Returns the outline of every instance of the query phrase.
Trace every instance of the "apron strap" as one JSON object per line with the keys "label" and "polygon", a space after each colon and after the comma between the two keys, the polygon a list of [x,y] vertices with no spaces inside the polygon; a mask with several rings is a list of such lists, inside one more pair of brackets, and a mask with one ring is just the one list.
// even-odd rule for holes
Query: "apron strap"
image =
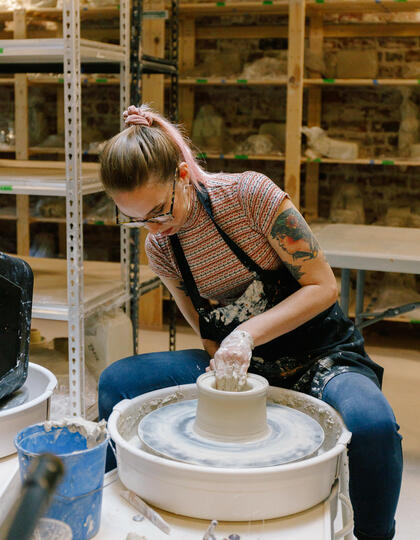
{"label": "apron strap", "polygon": [[200,295],[194,278],[177,235],[171,235],[169,238],[176,260],[180,269],[186,290],[198,312],[208,309],[208,303]]}
{"label": "apron strap", "polygon": [[264,273],[263,272],[259,265],[257,265],[253,259],[246,254],[219,226],[214,219],[213,213],[212,211],[210,198],[205,186],[202,185],[202,191],[197,189],[197,197],[204,207],[204,208],[211,219],[217,230],[223,239],[240,261],[250,272],[254,272],[258,274]]}

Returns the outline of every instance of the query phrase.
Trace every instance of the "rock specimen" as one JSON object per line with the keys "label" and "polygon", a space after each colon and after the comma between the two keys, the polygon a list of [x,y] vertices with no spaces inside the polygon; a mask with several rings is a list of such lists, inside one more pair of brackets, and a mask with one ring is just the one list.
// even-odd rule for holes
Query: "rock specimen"
{"label": "rock specimen", "polygon": [[276,147],[279,151],[284,152],[285,150],[285,123],[272,122],[268,122],[262,124],[259,129],[259,134],[264,135],[270,135],[275,138],[276,142]]}
{"label": "rock specimen", "polygon": [[377,51],[373,49],[369,50],[344,50],[337,52],[336,78],[376,78],[378,71],[378,58]]}
{"label": "rock specimen", "polygon": [[260,79],[283,78],[287,73],[287,51],[281,51],[282,53],[279,58],[267,56],[246,64],[240,76],[240,78],[252,80]]}
{"label": "rock specimen", "polygon": [[365,224],[365,214],[363,200],[363,195],[361,189],[355,183],[343,183],[336,188],[331,199],[330,220],[335,223],[340,223]]}
{"label": "rock specimen", "polygon": [[411,156],[411,149],[413,145],[418,142],[419,123],[418,116],[418,107],[411,99],[412,89],[408,88],[399,88],[402,95],[402,102],[400,108],[401,117],[398,138],[398,143],[399,155],[402,157],[407,157]]}
{"label": "rock specimen", "polygon": [[192,141],[199,149],[209,152],[222,152],[224,144],[225,126],[223,117],[220,115],[212,105],[203,105],[198,112],[193,124],[192,133]]}
{"label": "rock specimen", "polygon": [[235,150],[235,154],[253,154],[258,155],[277,154],[281,154],[279,149],[278,142],[272,135],[266,134],[257,134],[249,136],[245,141],[238,144]]}
{"label": "rock specimen", "polygon": [[307,137],[308,148],[304,154],[312,159],[323,156],[334,159],[349,160],[355,160],[358,156],[358,143],[342,141],[330,138],[324,130],[317,126],[312,127],[303,127],[302,131]]}

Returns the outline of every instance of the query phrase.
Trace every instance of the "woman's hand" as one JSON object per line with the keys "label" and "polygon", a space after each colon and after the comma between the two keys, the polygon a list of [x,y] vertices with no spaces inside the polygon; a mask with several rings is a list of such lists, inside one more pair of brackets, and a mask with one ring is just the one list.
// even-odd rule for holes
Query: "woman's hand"
{"label": "woman's hand", "polygon": [[227,336],[221,343],[218,349],[210,363],[210,368],[215,370],[216,382],[216,388],[220,390],[231,391],[239,391],[245,386],[247,373],[252,355],[253,343],[253,338],[248,332],[236,329]]}
{"label": "woman's hand", "polygon": [[[218,342],[208,339],[202,339],[202,343],[204,348],[211,358],[213,358],[218,349],[219,349],[220,345]],[[207,371],[211,370],[207,367]]]}

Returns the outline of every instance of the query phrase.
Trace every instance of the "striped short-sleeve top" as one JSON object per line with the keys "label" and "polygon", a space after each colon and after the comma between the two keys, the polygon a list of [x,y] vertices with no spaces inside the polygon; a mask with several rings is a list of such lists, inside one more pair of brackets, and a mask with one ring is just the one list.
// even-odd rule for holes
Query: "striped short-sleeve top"
{"label": "striped short-sleeve top", "polygon": [[[206,186],[211,202],[214,219],[224,232],[264,270],[273,270],[279,268],[282,264],[278,255],[268,242],[270,225],[279,209],[279,205],[287,195],[267,177],[257,172],[248,171],[240,174],[226,174],[222,173],[212,177]],[[237,299],[253,280],[253,275],[237,258],[222,238],[202,205],[195,195],[187,221],[177,234],[201,296],[225,304]],[[183,279],[174,257],[169,238],[149,233],[146,239],[146,251],[151,269],[158,275],[165,278]]]}

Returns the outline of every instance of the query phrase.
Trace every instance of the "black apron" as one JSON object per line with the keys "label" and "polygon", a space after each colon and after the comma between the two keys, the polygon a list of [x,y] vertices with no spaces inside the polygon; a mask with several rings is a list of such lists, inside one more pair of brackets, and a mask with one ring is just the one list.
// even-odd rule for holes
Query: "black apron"
{"label": "black apron", "polygon": [[[364,341],[360,333],[349,319],[345,316],[336,302],[329,308],[294,330],[278,337],[267,343],[254,348],[249,371],[264,376],[271,385],[297,390],[321,398],[324,387],[331,378],[342,372],[355,371],[367,376],[380,386],[382,382],[383,369],[372,361],[367,355],[364,349]],[[301,286],[284,265],[278,270],[262,270],[218,225],[214,219],[209,196],[203,185],[201,191],[196,191],[198,199],[203,205],[217,230],[234,254],[249,271],[253,273],[254,279],[240,298],[227,306],[212,308],[207,300],[201,297],[177,235],[173,235],[169,237],[176,261],[181,272],[186,291],[199,315],[201,338],[213,340],[219,343],[240,324],[251,317],[266,311],[298,290]]]}

